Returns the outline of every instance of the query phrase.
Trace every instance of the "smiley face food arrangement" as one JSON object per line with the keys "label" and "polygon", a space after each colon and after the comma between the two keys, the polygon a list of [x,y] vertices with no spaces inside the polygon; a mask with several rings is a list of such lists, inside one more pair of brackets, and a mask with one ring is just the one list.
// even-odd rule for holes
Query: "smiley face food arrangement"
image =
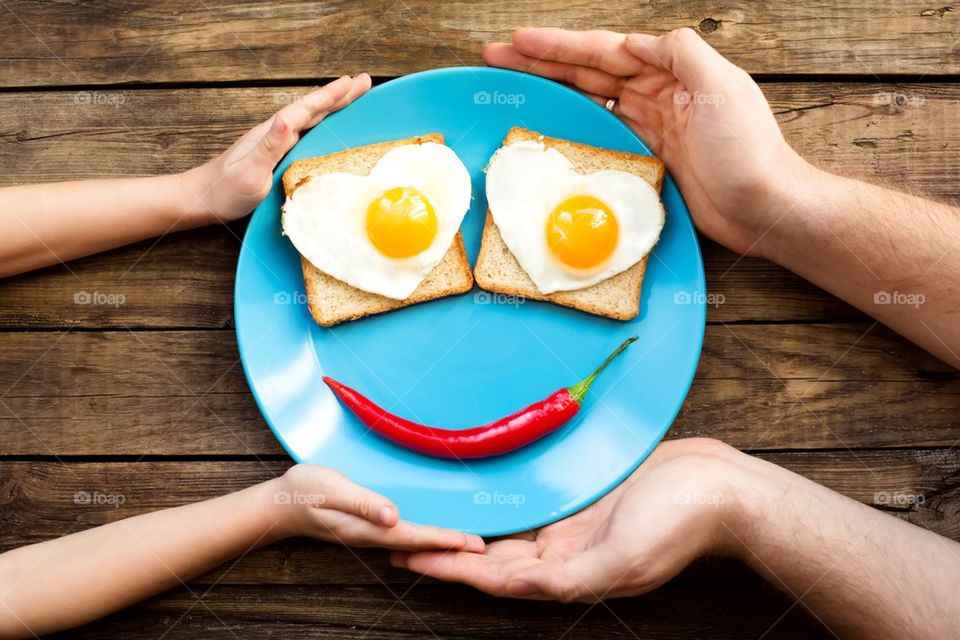
{"label": "smiley face food arrangement", "polygon": [[[659,239],[666,218],[659,194],[665,169],[657,158],[602,149],[513,128],[486,168],[486,193],[489,206],[476,267],[471,271],[459,229],[472,200],[469,171],[438,133],[357,148],[292,163],[282,178],[286,196],[282,211],[282,230],[300,254],[309,308],[318,325],[328,326],[471,290],[474,278],[482,289],[562,305],[614,319],[628,320],[636,316],[647,256]],[[331,378],[323,378],[338,398],[371,430],[400,445],[429,456],[468,459],[500,455],[532,443],[561,427],[578,412],[591,383],[635,338],[626,340],[596,371],[577,385],[555,391],[544,399],[490,424],[459,431],[418,424],[386,411],[355,390]]]}

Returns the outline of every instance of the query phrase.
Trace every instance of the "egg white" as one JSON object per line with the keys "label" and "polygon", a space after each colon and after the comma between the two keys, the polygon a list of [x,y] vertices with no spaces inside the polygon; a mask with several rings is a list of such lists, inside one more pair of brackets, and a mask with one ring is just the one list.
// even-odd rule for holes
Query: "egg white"
{"label": "egg white", "polygon": [[[387,152],[366,176],[338,172],[315,176],[294,191],[283,206],[283,230],[298,251],[319,270],[358,289],[399,300],[408,298],[447,252],[470,205],[471,183],[468,171],[452,149],[436,142],[396,147]],[[396,187],[412,187],[422,192],[433,206],[437,220],[437,233],[430,246],[417,255],[400,259],[387,257],[377,250],[366,235],[366,217],[368,206],[387,190]]]}
{"label": "egg white", "polygon": [[[542,294],[581,289],[607,279],[630,268],[650,252],[658,240],[665,221],[665,212],[657,191],[641,177],[618,170],[607,170],[581,175],[562,153],[537,141],[521,141],[500,148],[491,159],[486,170],[486,193],[490,211],[504,242]],[[619,225],[618,243],[612,256],[594,269],[580,270],[567,266],[552,256],[547,243],[546,225],[551,212],[562,201],[575,195],[590,195],[602,201],[611,209]]]}

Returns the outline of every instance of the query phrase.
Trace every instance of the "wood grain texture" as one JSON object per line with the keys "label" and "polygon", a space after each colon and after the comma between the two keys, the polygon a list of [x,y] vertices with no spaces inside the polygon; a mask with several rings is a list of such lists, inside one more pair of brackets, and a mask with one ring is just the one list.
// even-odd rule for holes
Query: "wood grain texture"
{"label": "wood grain texture", "polygon": [[[250,125],[303,92],[304,88],[272,88],[101,92],[104,104],[77,102],[77,92],[0,93],[0,184],[179,171],[199,163],[225,148]],[[233,279],[244,222],[227,227],[197,230],[139,244],[0,282],[0,327],[225,327],[231,324]],[[764,89],[791,142],[806,156],[826,167],[852,176],[884,181],[955,201],[960,195],[960,121],[955,116],[960,100],[960,85],[808,84],[764,84]],[[707,309],[710,321],[862,321],[863,315],[792,274],[761,259],[742,258],[707,241],[703,246],[709,291],[722,296],[723,304]],[[123,305],[77,304],[75,296],[84,293],[122,294]]]}
{"label": "wood grain texture", "polygon": [[450,638],[454,640],[477,639],[529,638],[537,640],[610,638],[615,639],[699,637],[738,640],[743,638],[800,639],[835,637],[768,585],[759,583],[668,585],[645,597],[611,601],[596,607],[492,598],[463,587],[426,580],[407,590],[396,590],[382,585],[313,587],[255,586],[218,586],[206,593],[203,587],[177,590],[88,626],[54,637],[94,639],[157,637],[188,640],[203,639],[276,638],[407,640],[412,637]]}
{"label": "wood grain texture", "polygon": [[[237,356],[233,331],[0,333],[0,455],[120,455],[280,455],[284,454],[264,423],[252,399]],[[829,325],[709,325],[700,365],[688,399],[670,432],[671,437],[711,436],[746,449],[766,449],[951,446],[960,438],[960,374],[880,326],[865,324]],[[457,358],[455,348],[447,357]]]}
{"label": "wood grain texture", "polygon": [[485,42],[507,39],[516,26],[556,26],[574,29],[604,28],[624,32],[642,30],[659,34],[680,27],[694,28],[731,60],[754,73],[896,73],[939,74],[960,72],[958,14],[947,6],[915,0],[882,3],[854,0],[796,2],[709,2],[705,0],[634,2],[628,0],[559,2],[543,0],[464,2],[435,2],[431,0],[334,0],[322,2],[192,2],[184,0],[84,3],[39,3],[16,0],[4,4],[5,19],[0,22],[0,39],[7,44],[0,55],[0,84],[12,86],[281,79],[306,79],[367,71],[375,75],[399,75],[428,68],[480,64],[480,49]]}

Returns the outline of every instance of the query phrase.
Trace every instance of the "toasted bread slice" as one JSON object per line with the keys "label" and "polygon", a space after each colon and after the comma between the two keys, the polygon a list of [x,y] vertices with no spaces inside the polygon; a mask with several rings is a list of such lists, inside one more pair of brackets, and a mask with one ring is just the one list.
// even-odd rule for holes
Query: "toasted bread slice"
{"label": "toasted bread slice", "polygon": [[[478,286],[489,291],[535,300],[547,301],[618,320],[630,320],[638,314],[640,293],[647,256],[630,268],[603,281],[582,289],[542,294],[527,274],[504,242],[489,210],[484,227],[481,246],[474,273]],[[654,157],[604,149],[561,139],[546,137],[532,131],[515,127],[506,134],[503,145],[525,140],[541,141],[548,147],[555,148],[571,161],[576,171],[584,173],[613,169],[628,172],[643,178],[659,192],[662,187],[665,171],[663,163]]]}
{"label": "toasted bread slice", "polygon": [[[466,292],[472,288],[473,277],[459,230],[446,254],[408,298],[397,300],[356,288],[322,272],[306,259],[301,257],[307,299],[311,315],[320,326],[329,327],[339,323],[389,311],[417,303]],[[283,175],[283,187],[288,197],[303,181],[311,176],[334,172],[344,172],[362,175],[368,174],[382,156],[393,147],[430,142],[443,143],[443,135],[436,133],[421,136],[369,145],[293,162]]]}

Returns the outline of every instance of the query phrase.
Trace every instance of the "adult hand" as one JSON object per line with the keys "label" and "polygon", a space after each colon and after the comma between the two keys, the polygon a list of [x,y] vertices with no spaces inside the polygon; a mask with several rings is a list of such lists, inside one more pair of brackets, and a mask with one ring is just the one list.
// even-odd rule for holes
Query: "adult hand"
{"label": "adult hand", "polygon": [[294,536],[305,536],[332,542],[364,547],[372,546],[404,550],[435,549],[458,550],[468,552],[482,552],[485,544],[480,537],[430,526],[417,525],[400,520],[397,508],[383,496],[355,484],[334,469],[302,464],[291,468],[284,475],[268,484],[266,511],[277,524],[271,528],[271,537],[276,539]]}
{"label": "adult hand", "polygon": [[468,552],[442,552],[392,553],[392,564],[444,580],[466,583],[492,595],[588,602],[649,592],[670,579],[695,558],[705,554],[726,552],[737,542],[731,528],[737,494],[733,486],[740,473],[736,459],[747,457],[733,448],[713,440],[691,439],[663,442],[627,480],[595,504],[566,519],[529,533],[490,543],[483,554]]}
{"label": "adult hand", "polygon": [[490,43],[482,53],[487,64],[533,73],[568,83],[603,105],[608,98],[617,98],[616,114],[650,145],[676,179],[698,227],[711,238],[740,253],[763,255],[762,237],[790,204],[793,184],[804,181],[811,168],[788,146],[762,93],[748,74],[725,59],[690,29],[680,29],[659,37],[644,34],[626,35],[604,31],[574,32],[551,28],[526,28],[515,31],[511,43]]}
{"label": "adult hand", "polygon": [[371,78],[365,73],[354,77],[344,76],[298,99],[248,131],[229,148],[211,161],[182,174],[182,183],[185,189],[186,208],[204,223],[226,222],[240,218],[250,212],[268,194],[273,182],[273,170],[277,164],[299,139],[301,132],[314,126],[329,114],[346,106],[369,89],[371,85]]}

